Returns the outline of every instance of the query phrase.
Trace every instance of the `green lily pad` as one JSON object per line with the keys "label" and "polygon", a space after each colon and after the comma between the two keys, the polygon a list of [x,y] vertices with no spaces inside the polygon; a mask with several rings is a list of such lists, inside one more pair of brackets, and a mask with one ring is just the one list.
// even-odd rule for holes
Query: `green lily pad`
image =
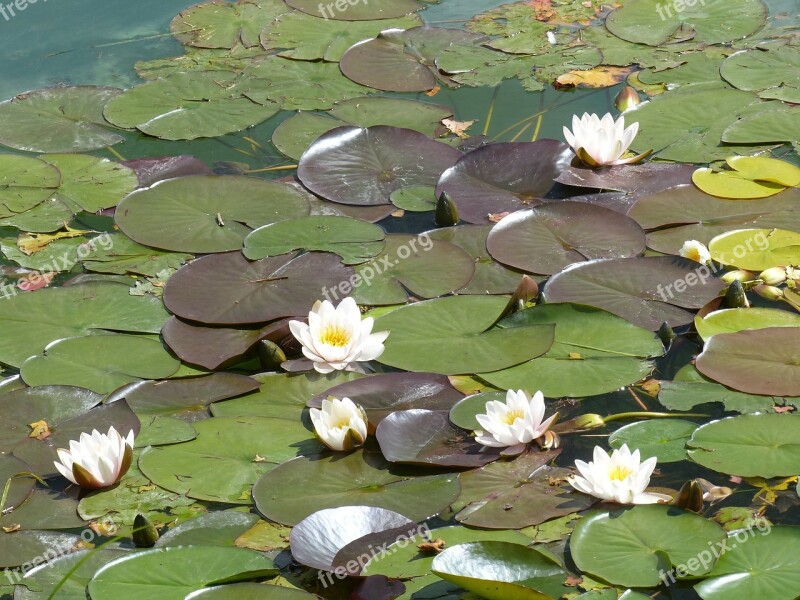
{"label": "green lily pad", "polygon": [[694,323],[698,333],[707,342],[711,336],[720,333],[729,333],[752,329],[762,329],[768,327],[800,327],[800,315],[784,310],[752,307],[748,309],[741,308],[717,310],[702,317],[696,317]]}
{"label": "green lily pad", "polygon": [[86,587],[96,571],[106,564],[121,557],[129,555],[128,551],[112,548],[102,548],[77,552],[59,557],[51,562],[43,564],[28,572],[17,588],[16,594],[23,600],[45,600],[55,594],[57,589],[57,594],[60,600],[86,600]]}
{"label": "green lily pad", "polygon": [[[440,513],[456,499],[459,489],[457,478],[452,474],[417,476],[407,467],[395,466],[388,463],[377,453],[357,452],[321,457],[300,457],[283,464],[261,478],[253,488],[253,498],[259,512],[270,520],[289,525],[294,525],[318,510],[346,506],[371,506],[401,512],[416,522]],[[298,496],[297,489],[303,489],[303,494]],[[415,498],[411,504],[408,498]],[[312,487],[307,482],[314,482]]]}
{"label": "green lily pad", "polygon": [[131,194],[118,205],[115,216],[116,223],[125,234],[141,244],[179,252],[208,253],[241,249],[245,237],[254,229],[273,222],[307,215],[309,211],[308,201],[289,185],[248,177],[205,175],[197,175],[169,180]]}
{"label": "green lily pad", "polygon": [[179,369],[180,362],[169,354],[159,340],[123,334],[112,334],[67,338],[56,341],[46,347],[43,355],[30,357],[20,366],[20,375],[29,386],[52,385],[69,385],[86,388],[99,393],[108,393],[125,384],[143,379],[161,379],[169,377]]}
{"label": "green lily pad", "polygon": [[294,589],[276,585],[251,583],[237,583],[227,585],[208,587],[188,595],[184,600],[316,600],[317,596],[298,589]]}
{"label": "green lily pad", "polygon": [[722,134],[722,142],[737,144],[745,144],[749,143],[766,144],[784,142],[793,142],[800,139],[800,125],[798,125],[798,108],[789,106],[780,106],[764,110],[738,120],[727,127]]}
{"label": "green lily pad", "polygon": [[34,152],[82,152],[95,150],[121,142],[124,138],[117,132],[112,130],[110,123],[102,116],[106,103],[121,93],[118,88],[87,86],[47,88],[25,93],[0,104],[0,144],[19,150]]}
{"label": "green lily pad", "polygon": [[155,483],[169,490],[202,500],[240,504],[250,504],[250,490],[255,481],[279,464],[301,454],[317,453],[322,447],[301,423],[263,417],[217,417],[194,423],[197,434],[196,440],[175,445],[149,448],[143,452],[139,460],[139,466],[143,473]]}
{"label": "green lily pad", "polygon": [[95,600],[109,600],[122,597],[131,589],[135,588],[152,600],[183,600],[187,594],[217,582],[232,582],[277,574],[270,559],[259,553],[245,549],[214,546],[193,546],[189,545],[148,550],[110,562],[97,571],[86,588]]}
{"label": "green lily pad", "polygon": [[703,600],[748,600],[752,598],[770,597],[776,600],[792,600],[796,595],[796,590],[800,588],[800,572],[798,568],[800,561],[800,536],[796,528],[780,526],[757,532],[753,530],[738,533],[730,538],[727,548],[705,580],[695,585],[694,588]]}
{"label": "green lily pad", "polygon": [[36,158],[9,154],[0,154],[0,203],[3,217],[8,217],[20,212],[27,211],[46,200],[56,191],[61,181],[61,174],[59,170],[46,162]]}
{"label": "green lily pad", "polygon": [[[580,570],[613,584],[631,587],[654,587],[670,575],[672,567],[683,566],[683,574],[680,578],[701,576],[711,569],[715,558],[709,549],[711,545],[722,542],[726,537],[724,530],[715,523],[696,514],[663,505],[641,505],[592,513],[577,522],[570,539],[570,548],[573,559]],[[698,557],[708,555],[707,561],[700,563]]]}
{"label": "green lily pad", "polygon": [[785,186],[800,187],[800,167],[786,161],[765,157],[734,156],[726,159],[728,166],[738,172],[743,176],[755,181],[773,182]]}
{"label": "green lily pad", "polygon": [[800,471],[800,451],[796,442],[800,431],[800,419],[791,415],[771,414],[754,414],[737,416],[711,422],[697,429],[687,444],[690,458],[701,465],[719,472],[744,476],[758,476],[767,478],[790,475]]}
{"label": "green lily pad", "polygon": [[180,523],[161,535],[156,543],[156,547],[193,545],[233,546],[236,539],[256,524],[259,520],[258,516],[248,512],[241,512],[237,509],[229,510],[210,512]]}
{"label": "green lily pad", "polygon": [[[507,304],[507,298],[486,296],[456,296],[411,304],[376,319],[374,328],[391,332],[385,344],[385,350],[378,360],[383,364],[410,371],[425,371],[450,375],[466,373],[497,371],[544,354],[552,345],[554,327],[550,324],[525,326],[503,329],[489,329]],[[425,354],[419,351],[422,344],[426,349]]]}
{"label": "green lily pad", "polygon": [[139,244],[122,234],[104,234],[104,237],[95,238],[95,243],[90,242],[78,247],[78,253],[84,267],[89,271],[103,273],[126,274],[130,273],[153,277],[157,277],[162,271],[176,270],[193,257],[189,254],[162,251]]}
{"label": "green lily pad", "polygon": [[[353,296],[359,303],[376,306],[405,303],[411,295],[419,298],[433,298],[454,292],[469,283],[475,271],[474,262],[468,254],[456,246],[444,241],[435,241],[423,235],[393,234],[386,236],[384,249],[374,259],[355,267],[356,277],[352,286]],[[344,296],[345,290],[339,289]]]}
{"label": "green lily pad", "polygon": [[718,235],[709,242],[709,250],[713,259],[723,264],[735,266],[742,269],[761,271],[776,266],[786,266],[800,264],[800,232],[780,229],[739,229]]}
{"label": "green lily pad", "polygon": [[555,326],[554,344],[544,355],[504,370],[491,373],[481,373],[481,378],[502,389],[517,389],[535,386],[531,391],[540,390],[548,397],[570,396],[575,397],[607,393],[640,380],[652,370],[653,365],[649,358],[660,356],[664,351],[662,343],[651,331],[635,326],[624,319],[605,311],[574,304],[549,303],[516,313],[500,322],[499,326],[511,330],[520,326],[544,325],[551,324]]}
{"label": "green lily pad", "polygon": [[606,27],[615,35],[627,41],[657,46],[674,38],[680,39],[689,30],[693,41],[708,44],[715,44],[733,41],[752,34],[762,27],[766,20],[768,12],[765,4],[760,0],[703,0],[703,2],[684,2],[679,6],[675,4],[662,4],[655,0],[633,0],[610,14],[606,20]]}
{"label": "green lily pad", "polygon": [[474,415],[486,413],[486,403],[490,401],[496,401],[505,402],[506,398],[506,392],[502,391],[489,391],[469,395],[460,400],[454,405],[450,411],[449,416],[450,421],[455,425],[469,431],[481,430],[481,427]]}
{"label": "green lily pad", "polygon": [[0,568],[17,567],[29,562],[36,558],[40,558],[46,552],[57,556],[68,553],[74,549],[78,549],[82,538],[74,534],[43,531],[18,531],[10,533],[0,533]]}
{"label": "green lily pad", "polygon": [[[541,452],[531,451],[510,461],[498,461],[479,469],[462,473],[459,478],[462,488],[457,507],[461,509],[456,515],[456,520],[468,526],[492,529],[520,529],[584,510],[594,503],[595,499],[574,491],[563,479],[569,474],[567,470],[546,466],[558,456],[558,451]],[[552,482],[562,480],[557,485]]]}
{"label": "green lily pad", "polygon": [[431,569],[437,576],[490,600],[544,600],[562,595],[567,572],[553,558],[525,545],[499,541],[483,541],[456,545],[446,549],[434,558]]}
{"label": "green lily pad", "polygon": [[785,399],[769,396],[749,394],[730,389],[720,384],[707,380],[698,381],[661,381],[658,399],[661,404],[670,410],[687,411],[698,405],[717,402],[722,403],[725,410],[743,413],[757,413],[771,411],[775,405]]}
{"label": "green lily pad", "polygon": [[137,297],[129,295],[129,286],[115,283],[93,282],[63,288],[45,289],[15,296],[0,302],[0,326],[4,332],[0,347],[0,362],[19,367],[30,356],[42,353],[47,345],[59,339],[112,331],[139,333],[158,333],[167,317],[167,313],[159,299],[152,297]]}
{"label": "green lily pad", "polygon": [[149,446],[165,445],[189,441],[196,438],[196,431],[192,425],[178,418],[155,415],[145,415],[140,415],[141,428],[135,444],[136,448],[143,448]]}
{"label": "green lily pad", "polygon": [[370,0],[366,2],[362,0],[348,0],[347,4],[325,3],[321,5],[315,0],[286,0],[288,5],[312,16],[347,21],[353,21],[396,18],[422,9],[424,5],[414,0]]}
{"label": "green lily pad", "polygon": [[364,221],[342,216],[308,216],[266,225],[250,233],[244,240],[244,255],[252,261],[297,250],[331,252],[342,257],[344,264],[351,265],[363,263],[374,257],[383,250],[385,234],[381,227]]}
{"label": "green lily pad", "polygon": [[64,490],[59,490],[57,486],[49,488],[36,487],[28,499],[20,507],[0,517],[0,526],[28,530],[72,530],[86,527],[87,522],[77,514],[78,499],[81,489],[76,486],[70,486]]}
{"label": "green lily pad", "polygon": [[776,183],[765,181],[754,181],[736,171],[714,171],[709,168],[700,168],[693,174],[693,182],[698,188],[707,193],[718,197],[730,199],[743,199],[762,198],[774,195],[784,190],[785,186]]}
{"label": "green lily pad", "polygon": [[55,166],[62,173],[62,180],[57,192],[61,201],[76,204],[79,208],[88,212],[94,212],[114,206],[125,196],[138,187],[138,180],[134,170],[109,160],[90,156],[69,154],[63,155],[51,154],[42,156],[43,160]]}
{"label": "green lily pad", "polygon": [[540,54],[551,46],[546,33],[554,28],[553,24],[538,20],[540,16],[537,12],[537,7],[523,2],[518,2],[503,5],[478,15],[466,23],[466,28],[470,31],[496,37],[485,45],[504,52],[516,54]]}
{"label": "green lily pad", "polygon": [[27,232],[46,233],[54,232],[62,228],[73,216],[74,212],[55,195],[28,210],[0,220],[0,226],[10,226]]}
{"label": "green lily pad", "polygon": [[204,137],[213,137],[242,130],[262,122],[278,112],[278,106],[272,102],[256,103],[238,93],[233,86],[236,80],[235,74],[228,72],[201,72],[179,73],[138,85],[122,93],[107,104],[104,112],[106,119],[119,127],[129,129],[136,128],[149,135],[168,140],[191,140]]}
{"label": "green lily pad", "polygon": [[285,120],[273,131],[272,142],[282,153],[291,158],[298,160],[310,145],[321,136],[335,128],[347,125],[348,124],[338,119],[332,118],[325,113],[307,112],[301,111]]}
{"label": "green lily pad", "polygon": [[794,103],[800,102],[800,58],[795,47],[785,46],[771,49],[761,48],[736,53],[725,60],[720,67],[720,74],[722,78],[738,89],[757,92],[760,97],[767,99],[776,99]]}
{"label": "green lily pad", "polygon": [[655,419],[648,421],[635,422],[618,429],[609,437],[609,445],[613,448],[619,448],[625,444],[632,449],[640,450],[642,460],[655,456],[659,463],[677,462],[687,459],[685,445],[698,425],[689,421],[678,419]]}
{"label": "green lily pad", "polygon": [[239,0],[235,2],[228,2],[221,0],[212,0],[194,5],[179,13],[172,21],[170,27],[173,34],[181,43],[201,48],[222,48],[231,49],[240,44],[247,48],[259,45],[259,36],[262,30],[274,21],[276,17],[288,11],[286,5],[280,0]]}
{"label": "green lily pad", "polygon": [[[296,60],[323,60],[331,62],[338,62],[349,48],[359,41],[375,37],[382,31],[393,28],[408,29],[422,25],[422,19],[415,14],[393,19],[340,21],[335,18],[324,18],[319,12],[312,16],[294,10],[278,17],[261,33],[261,42],[263,47],[269,50],[279,50],[278,55]],[[358,0],[358,5],[364,1]]]}
{"label": "green lily pad", "polygon": [[29,475],[23,475],[32,469],[24,462],[10,455],[0,455],[0,487],[6,495],[5,502],[0,508],[0,514],[4,515],[8,512],[12,512],[27,500],[33,491],[36,484],[36,479]]}
{"label": "green lily pad", "polygon": [[[248,66],[243,72],[235,90],[254,102],[264,104],[263,111],[277,104],[284,110],[322,110],[331,108],[336,102],[351,98],[360,97],[370,93],[370,89],[352,81],[344,76],[336,63],[292,60],[278,56],[272,56]],[[304,85],[298,86],[297,81],[302,81]],[[273,109],[270,114],[275,114]]]}

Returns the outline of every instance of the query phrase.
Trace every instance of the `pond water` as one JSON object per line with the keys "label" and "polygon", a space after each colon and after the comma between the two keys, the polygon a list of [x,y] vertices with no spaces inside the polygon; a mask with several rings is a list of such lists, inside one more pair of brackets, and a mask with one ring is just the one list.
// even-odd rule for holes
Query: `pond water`
{"label": "pond water", "polygon": [[[207,12],[177,38],[169,29],[176,15],[197,3],[177,0],[29,0],[0,6],[0,101],[44,88],[87,96],[52,100],[35,116],[0,105],[0,360],[0,479],[3,483],[0,598],[287,598],[435,599],[582,598],[589,600],[800,598],[800,501],[797,492],[800,379],[800,166],[800,12],[797,0],[730,0],[601,2],[424,0],[419,23],[456,32],[385,41],[319,63],[307,0],[238,0],[256,11],[291,12],[271,49],[298,48],[308,56],[237,57],[213,43],[196,64],[229,60],[241,69],[201,68],[177,59],[229,24]],[[98,486],[66,468],[91,493],[54,472],[55,449],[110,425],[137,433],[130,470]],[[591,504],[633,484],[639,464],[604,469],[592,494],[574,491],[574,464],[625,444],[659,460],[648,490],[669,495],[680,508]],[[530,393],[504,423],[515,426],[541,388],[558,436],[519,438],[514,459],[472,439],[480,414],[518,388]],[[362,376],[346,371],[323,374],[327,363],[358,363],[357,353],[329,357],[352,342],[353,313],[299,334],[314,299],[349,296],[356,276],[355,300],[389,336]],[[645,103],[624,114],[640,131],[614,158],[639,164],[600,166],[588,143],[566,147],[563,129],[584,112],[617,116],[623,87]],[[363,406],[370,436],[360,435],[361,411],[332,419],[345,433],[346,454],[323,434],[316,411],[329,391]],[[374,550],[414,523],[425,523],[442,544]],[[366,552],[365,579],[323,574]],[[431,123],[421,104],[369,104],[368,94],[441,106]],[[668,7],[688,17],[659,37]],[[366,121],[370,128],[329,135],[328,128]],[[120,88],[101,99],[78,85]],[[365,2],[355,10],[391,9],[392,1]],[[76,121],[87,127],[66,155]],[[21,578],[41,556],[57,560]],[[684,250],[695,239],[709,257]],[[178,164],[138,159],[183,156]],[[408,85],[435,72],[432,85]],[[333,28],[318,18],[321,39]],[[728,161],[753,154],[764,162]],[[232,3],[214,0],[223,16]]]}

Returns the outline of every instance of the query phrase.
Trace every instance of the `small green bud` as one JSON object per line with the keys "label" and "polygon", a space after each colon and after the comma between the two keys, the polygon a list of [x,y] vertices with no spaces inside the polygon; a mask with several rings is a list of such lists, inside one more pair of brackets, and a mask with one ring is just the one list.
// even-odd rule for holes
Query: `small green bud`
{"label": "small green bud", "polygon": [[757,277],[765,284],[769,286],[777,285],[783,283],[787,280],[787,270],[783,267],[772,267],[774,268],[767,269],[761,272]]}
{"label": "small green bud", "polygon": [[443,192],[440,196],[437,203],[435,211],[435,223],[440,227],[447,227],[456,225],[459,221],[459,215],[457,207],[453,199],[447,192]]}
{"label": "small green bud", "polygon": [[774,286],[768,285],[758,285],[753,288],[753,291],[763,298],[770,300],[781,300],[784,296],[784,292],[779,288]]}
{"label": "small green bud", "polygon": [[132,535],[132,539],[137,547],[144,548],[150,548],[154,546],[159,537],[158,530],[146,516],[142,514],[137,514],[134,520],[134,527]]}

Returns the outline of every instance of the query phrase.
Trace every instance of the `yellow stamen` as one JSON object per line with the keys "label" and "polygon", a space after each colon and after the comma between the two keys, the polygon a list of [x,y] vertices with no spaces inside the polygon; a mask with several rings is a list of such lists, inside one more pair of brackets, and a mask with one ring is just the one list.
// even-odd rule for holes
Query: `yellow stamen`
{"label": "yellow stamen", "polygon": [[520,409],[516,409],[514,410],[508,411],[503,419],[504,423],[511,425],[518,419],[524,419],[524,411]]}
{"label": "yellow stamen", "polygon": [[623,466],[618,465],[612,468],[609,474],[609,478],[613,481],[623,481],[634,472],[630,468]]}
{"label": "yellow stamen", "polygon": [[336,326],[328,326],[321,332],[320,339],[321,342],[328,345],[338,347],[343,347],[348,345],[350,341],[350,334],[345,330]]}

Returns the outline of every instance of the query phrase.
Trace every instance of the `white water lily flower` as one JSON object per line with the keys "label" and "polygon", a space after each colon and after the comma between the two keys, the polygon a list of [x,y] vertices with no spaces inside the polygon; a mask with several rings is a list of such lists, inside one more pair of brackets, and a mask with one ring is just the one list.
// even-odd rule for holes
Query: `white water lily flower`
{"label": "white water lily flower", "polygon": [[476,438],[477,442],[485,446],[521,450],[524,445],[538,439],[546,433],[558,415],[554,415],[544,421],[545,406],[543,394],[539,390],[532,398],[522,390],[514,391],[508,389],[505,403],[493,400],[486,403],[486,414],[476,414],[476,419],[483,429]]}
{"label": "white water lily flower", "polygon": [[581,476],[573,476],[569,482],[577,490],[604,500],[621,504],[649,504],[671,501],[670,496],[645,492],[657,462],[656,456],[641,462],[638,448],[632,454],[626,444],[609,455],[602,447],[596,445],[593,455],[593,462],[574,461]]}
{"label": "white water lily flower", "polygon": [[330,449],[336,451],[350,450],[363,444],[367,436],[368,419],[363,409],[346,397],[341,399],[334,398],[324,399],[321,405],[321,409],[310,408],[310,416],[319,440]]}
{"label": "white water lily flower", "polygon": [[679,250],[680,256],[687,258],[707,266],[711,261],[711,256],[708,248],[702,243],[696,240],[687,240]]}
{"label": "white water lily flower", "polygon": [[615,121],[610,113],[605,114],[601,119],[595,114],[584,113],[582,117],[573,116],[571,132],[567,127],[562,128],[566,140],[580,159],[589,166],[593,167],[634,163],[639,161],[648,155],[651,151],[626,159],[621,158],[631,145],[638,131],[638,123],[634,123],[626,129],[623,115]]}
{"label": "white water lily flower", "polygon": [[337,370],[351,369],[354,362],[375,360],[385,351],[383,343],[389,335],[388,331],[372,333],[374,320],[370,317],[362,319],[358,306],[354,299],[347,297],[336,308],[328,301],[316,301],[308,317],[308,324],[295,320],[289,321],[289,327],[292,334],[302,345],[303,355],[312,362],[315,370],[324,374]]}
{"label": "white water lily flower", "polygon": [[130,467],[133,454],[134,434],[132,429],[124,439],[112,425],[105,435],[94,429],[91,434],[82,433],[78,441],[73,440],[69,442],[69,450],[57,449],[59,461],[54,461],[55,468],[68,480],[87,489],[101,489],[112,485],[121,479]]}

